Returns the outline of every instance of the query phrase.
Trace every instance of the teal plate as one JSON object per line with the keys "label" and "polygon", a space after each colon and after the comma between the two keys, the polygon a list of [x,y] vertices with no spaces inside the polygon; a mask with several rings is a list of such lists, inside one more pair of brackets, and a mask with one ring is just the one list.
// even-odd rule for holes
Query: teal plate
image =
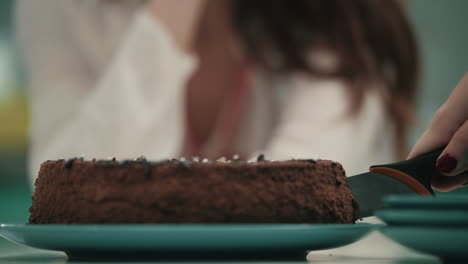
{"label": "teal plate", "polygon": [[384,202],[385,206],[393,208],[410,208],[414,209],[418,208],[423,209],[461,209],[468,210],[468,196],[456,196],[454,195],[438,197],[430,196],[400,195],[391,195],[384,198]]}
{"label": "teal plate", "polygon": [[395,209],[392,208],[388,209],[382,209],[375,212],[375,215],[385,222],[390,225],[411,225],[440,226],[463,226],[468,228],[468,210],[441,210],[405,209]]}
{"label": "teal plate", "polygon": [[73,258],[105,258],[126,255],[130,256],[163,255],[175,256],[180,253],[201,254],[222,253],[249,253],[290,252],[304,257],[306,251],[339,247],[355,242],[370,231],[380,226],[371,224],[360,223],[355,225],[323,224],[201,224],[123,225],[46,225],[0,224],[0,235],[9,240],[35,248],[50,250],[63,251]]}
{"label": "teal plate", "polygon": [[468,260],[468,228],[454,228],[432,227],[412,227],[408,226],[404,227],[396,226],[387,226],[378,230],[391,239],[403,245],[418,251],[449,259],[464,259]]}

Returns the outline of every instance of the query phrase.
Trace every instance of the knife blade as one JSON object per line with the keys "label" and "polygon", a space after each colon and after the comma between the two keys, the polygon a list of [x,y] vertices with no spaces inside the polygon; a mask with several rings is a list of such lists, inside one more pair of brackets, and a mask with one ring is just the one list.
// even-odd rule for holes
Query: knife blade
{"label": "knife blade", "polygon": [[444,148],[440,148],[431,152],[419,156],[412,159],[388,164],[371,166],[369,172],[351,176],[346,179],[349,187],[358,203],[359,207],[358,216],[360,218],[372,216],[374,211],[383,207],[383,197],[393,194],[409,194],[430,195],[434,194],[430,184],[431,178],[439,174],[434,166],[437,159],[442,152]]}

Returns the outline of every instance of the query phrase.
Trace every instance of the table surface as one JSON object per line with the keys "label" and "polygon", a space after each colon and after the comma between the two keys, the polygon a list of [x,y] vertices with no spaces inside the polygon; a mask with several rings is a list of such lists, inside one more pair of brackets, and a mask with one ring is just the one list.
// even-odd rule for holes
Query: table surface
{"label": "table surface", "polygon": [[[392,263],[407,264],[434,264],[443,263],[437,258],[429,255],[421,254],[399,245],[386,238],[382,235],[375,231],[363,239],[350,245],[335,249],[317,251],[313,251],[308,254],[307,259],[301,260],[289,260],[285,261],[281,260],[241,261],[237,261],[240,263],[306,263],[363,263],[377,263],[388,264]],[[64,253],[36,249],[13,243],[0,237],[0,263],[10,263],[23,264],[42,263],[46,264],[51,263],[57,264],[62,263],[79,263],[83,264],[92,263],[103,263],[103,262],[68,260]],[[120,261],[108,261],[104,263],[129,263],[164,263],[164,261],[151,260],[139,261]],[[219,261],[210,260],[205,262],[214,263],[233,263],[233,260]],[[168,263],[174,264],[178,263],[177,261],[165,261]],[[203,260],[196,260],[194,263],[201,264]],[[189,259],[179,263],[191,263]]]}

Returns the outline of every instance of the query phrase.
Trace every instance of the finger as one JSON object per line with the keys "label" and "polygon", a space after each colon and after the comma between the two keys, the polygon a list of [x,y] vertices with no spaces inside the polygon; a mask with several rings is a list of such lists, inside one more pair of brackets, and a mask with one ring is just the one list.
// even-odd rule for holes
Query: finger
{"label": "finger", "polygon": [[429,127],[418,140],[412,150],[408,157],[410,159],[438,148],[447,145],[456,131],[460,128],[462,122],[458,121],[447,107],[447,105],[445,104],[438,109],[430,123]]}
{"label": "finger", "polygon": [[468,97],[468,72],[457,85],[450,95],[446,102],[438,109],[430,123],[429,127],[418,140],[408,157],[409,159],[428,152],[440,147],[448,144],[452,136],[465,121],[468,120],[468,104],[465,102]]}
{"label": "finger", "polygon": [[440,147],[445,146],[449,142],[450,138],[449,136],[443,137],[439,136],[436,132],[428,128],[416,142],[407,158],[407,159],[411,159],[425,153],[427,153]]}
{"label": "finger", "polygon": [[448,144],[445,149],[439,157],[436,162],[436,169],[441,173],[448,176],[453,176],[458,175],[462,173],[468,169],[467,153],[468,145],[468,121],[465,121],[461,127],[456,131]]}
{"label": "finger", "polygon": [[466,173],[459,175],[450,177],[448,176],[442,175],[438,175],[433,177],[431,183],[432,188],[436,190],[445,192],[450,191],[467,183],[468,181],[468,173]]}
{"label": "finger", "polygon": [[450,95],[446,102],[447,108],[451,109],[450,111],[454,118],[459,120],[463,120],[463,121],[468,119],[468,105],[466,102],[466,98],[468,98],[468,73],[466,73],[453,90]]}

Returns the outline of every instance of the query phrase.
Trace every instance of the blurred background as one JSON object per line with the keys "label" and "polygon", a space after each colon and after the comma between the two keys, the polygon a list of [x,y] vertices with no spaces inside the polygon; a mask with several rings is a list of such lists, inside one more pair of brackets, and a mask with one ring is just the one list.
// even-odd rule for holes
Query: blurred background
{"label": "blurred background", "polygon": [[[26,156],[28,141],[27,135],[28,123],[28,108],[26,96],[26,82],[21,67],[18,51],[15,43],[14,24],[14,0],[9,0],[0,1],[0,223],[22,223],[27,222],[29,215],[28,210],[31,203],[31,189],[27,181]],[[421,50],[422,64],[422,71],[418,105],[418,122],[411,135],[411,143],[413,144],[422,131],[426,128],[434,112],[445,100],[452,89],[468,69],[468,35],[465,28],[466,12],[468,8],[468,1],[464,0],[441,1],[435,0],[407,0],[406,2],[409,15],[417,35]],[[454,192],[468,194],[465,187]]]}

